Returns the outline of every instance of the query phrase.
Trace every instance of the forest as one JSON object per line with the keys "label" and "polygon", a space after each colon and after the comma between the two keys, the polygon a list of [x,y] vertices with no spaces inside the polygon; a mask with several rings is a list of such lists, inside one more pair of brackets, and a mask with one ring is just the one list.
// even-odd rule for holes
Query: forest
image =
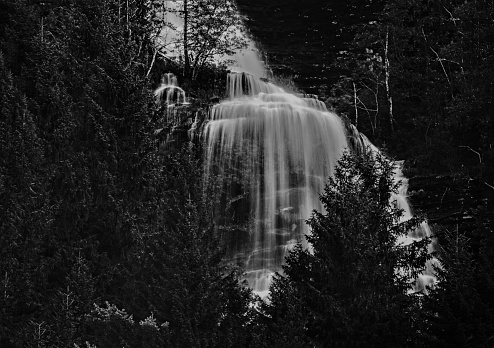
{"label": "forest", "polygon": [[[490,0],[412,0],[348,1],[348,7],[373,3],[372,14],[344,22],[344,40],[329,49],[324,43],[304,46],[305,52],[325,53],[327,78],[306,83],[329,108],[366,135],[392,158],[404,159],[406,176],[427,178],[440,175],[472,185],[479,205],[462,207],[475,220],[466,227],[434,224],[432,236],[403,247],[395,242],[428,217],[423,214],[400,224],[401,210],[387,201],[399,188],[392,179],[393,165],[388,157],[345,152],[320,197],[325,210],[306,217],[311,233],[304,237],[311,250],[299,243],[288,253],[282,272],[275,274],[268,299],[261,298],[248,287],[241,267],[225,260],[225,245],[216,225],[223,178],[205,175],[202,143],[184,140],[194,117],[206,114],[213,104],[226,97],[226,63],[215,62],[214,57],[248,45],[234,30],[243,23],[265,51],[266,61],[282,59],[287,52],[270,49],[266,32],[286,33],[262,17],[274,10],[295,14],[299,1],[252,2],[252,18],[244,1],[232,2],[228,0],[185,0],[180,16],[188,23],[181,35],[180,57],[171,58],[162,53],[167,49],[159,39],[164,26],[174,27],[164,20],[162,0],[0,0],[0,348],[63,347],[81,348],[136,347],[494,347],[494,58],[494,3]],[[173,72],[192,99],[175,117],[165,117],[167,107],[156,103],[154,92],[164,73]],[[411,291],[415,280],[432,256],[442,263],[436,270],[437,285],[420,292]],[[273,69],[286,84],[296,85],[304,58],[291,57]],[[310,0],[301,13],[308,16],[332,2]],[[331,20],[314,15],[315,29]],[[321,68],[307,57],[315,75]],[[431,241],[436,245],[433,255],[426,251]],[[314,30],[300,39],[308,41]]]}

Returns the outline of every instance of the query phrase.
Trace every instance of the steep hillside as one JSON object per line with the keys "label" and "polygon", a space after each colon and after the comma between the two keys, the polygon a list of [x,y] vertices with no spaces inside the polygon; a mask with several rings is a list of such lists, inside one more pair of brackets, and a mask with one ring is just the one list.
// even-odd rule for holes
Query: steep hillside
{"label": "steep hillside", "polygon": [[348,44],[353,38],[352,26],[362,23],[367,23],[376,19],[376,14],[382,6],[382,1],[367,0],[363,1],[351,0],[343,2],[334,0],[324,1],[311,0],[302,2],[293,0],[282,1],[276,0],[267,2],[262,0],[238,0],[238,4],[241,10],[246,17],[246,25],[260,45],[267,58],[268,63],[275,74],[293,77],[297,85],[309,93],[316,93],[321,85],[333,83],[339,77],[339,71],[329,68],[338,52],[345,50]]}

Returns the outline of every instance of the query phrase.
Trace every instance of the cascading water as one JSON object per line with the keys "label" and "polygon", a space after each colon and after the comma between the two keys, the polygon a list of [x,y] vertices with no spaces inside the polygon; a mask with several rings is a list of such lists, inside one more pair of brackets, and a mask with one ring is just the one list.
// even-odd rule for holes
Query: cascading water
{"label": "cascading water", "polygon": [[[396,204],[397,208],[402,209],[402,215],[399,222],[404,222],[410,220],[413,216],[413,212],[407,198],[408,180],[403,174],[402,170],[404,161],[396,161],[393,178],[394,182],[399,184],[399,188],[398,192],[390,197],[390,204]],[[416,281],[413,291],[427,293],[427,286],[434,286],[436,279],[434,273],[434,267],[440,267],[440,263],[435,257],[427,261],[425,268]],[[370,150],[369,155],[381,152],[378,148],[370,142],[366,136],[358,131],[353,125],[350,125],[349,134],[348,138],[350,143],[350,148],[354,151],[360,153],[366,149]],[[401,236],[396,242],[401,245],[408,245],[423,238],[431,236],[431,231],[428,222],[424,221],[406,236]],[[434,251],[434,242],[428,245],[428,252],[431,253]]]}
{"label": "cascading water", "polygon": [[178,82],[176,76],[172,73],[165,73],[162,78],[161,84],[154,92],[156,101],[159,106],[163,116],[162,120],[163,128],[157,129],[154,134],[160,143],[159,147],[161,151],[165,151],[173,143],[180,143],[181,139],[186,138],[189,132],[193,133],[191,125],[195,126],[197,124],[192,122],[192,118],[189,117],[188,108],[189,103],[184,90],[178,86]]}
{"label": "cascading water", "polygon": [[[402,171],[403,161],[396,162],[396,168],[394,174],[394,178],[395,182],[399,182],[400,184],[399,192],[390,198],[392,202],[396,202],[398,208],[404,211],[400,222],[406,221],[412,218],[413,214],[411,207],[408,202],[407,197],[408,183],[408,179],[404,177]],[[435,284],[436,279],[434,273],[434,266],[440,266],[439,261],[435,258],[433,258],[427,262],[426,267],[422,274],[420,274],[415,284],[414,291],[422,291],[427,293],[427,287]],[[412,231],[406,236],[401,237],[397,242],[403,245],[408,245],[415,241],[431,236],[431,231],[427,222],[423,221],[419,226]],[[428,247],[429,254],[434,251],[434,245],[432,242]]]}
{"label": "cascading water", "polygon": [[182,105],[187,104],[187,100],[185,91],[179,87],[176,76],[172,73],[166,73],[162,78],[161,86],[157,88],[154,93],[156,97],[158,102],[162,103],[166,103],[166,106],[170,108],[176,105]]}
{"label": "cascading water", "polygon": [[[207,175],[221,174],[225,191],[216,214],[222,218],[218,222],[224,236],[230,258],[245,269],[247,280],[255,292],[266,296],[273,273],[280,270],[287,250],[309,232],[305,220],[310,217],[312,210],[325,211],[318,197],[342,153],[347,147],[360,148],[370,147],[372,151],[380,151],[355,129],[348,138],[353,144],[347,142],[347,134],[339,117],[328,111],[323,103],[313,98],[301,98],[286,92],[282,88],[244,73],[231,73],[228,77],[228,99],[212,108],[209,120],[204,129],[206,152]],[[391,198],[404,212],[403,221],[412,218],[411,210],[406,198],[407,182],[401,174],[401,163],[398,162],[394,179],[402,182],[400,192]],[[432,267],[430,263],[427,270],[417,281],[416,290],[422,290],[434,280]],[[398,242],[406,244],[430,234],[426,223],[407,237]]]}
{"label": "cascading water", "polygon": [[[280,271],[287,251],[309,231],[305,220],[310,217],[312,210],[325,211],[318,197],[343,151],[348,147],[354,149],[370,147],[372,151],[380,151],[354,128],[345,130],[339,117],[327,110],[325,104],[315,98],[304,98],[288,93],[281,88],[262,79],[268,75],[266,67],[260,59],[254,43],[250,40],[248,49],[237,53],[233,58],[237,61],[236,66],[230,68],[234,73],[229,74],[227,89],[229,99],[213,107],[203,133],[206,150],[207,175],[220,175],[223,179],[223,195],[217,208],[217,223],[224,236],[229,258],[241,266],[246,272],[246,277],[253,290],[262,296],[266,295],[274,272]],[[155,94],[159,102],[167,105],[167,121],[173,122],[179,105],[187,104],[185,92],[179,87],[173,74],[167,74]],[[412,212],[406,197],[408,182],[403,176],[398,161],[394,178],[402,183],[399,193],[391,198],[404,212],[403,221],[411,218]],[[415,291],[426,291],[426,285],[434,284],[433,265],[438,261],[432,260],[417,281]],[[398,242],[407,244],[431,234],[428,225],[424,224]],[[178,8],[175,2],[166,3],[172,10],[163,9],[165,17],[178,28],[184,25],[181,19],[174,14]],[[163,33],[163,43],[177,41],[172,29]],[[197,117],[188,133],[193,134],[198,122]]]}
{"label": "cascading water", "polygon": [[164,114],[166,122],[172,124],[177,125],[180,119],[179,115],[180,111],[179,106],[188,105],[186,94],[184,90],[178,86],[177,77],[172,73],[167,73],[163,75],[161,85],[156,89],[154,93],[158,104],[166,108]]}
{"label": "cascading water", "polygon": [[246,278],[253,289],[260,293],[267,291],[272,274],[279,270],[288,248],[309,232],[305,221],[314,209],[324,210],[318,198],[328,176],[332,174],[333,168],[347,144],[344,128],[339,117],[327,111],[323,103],[318,103],[314,100],[306,100],[286,92],[281,88],[245,74],[234,73],[229,75],[228,84],[229,99],[213,107],[204,134],[207,150],[206,159],[209,172],[221,171],[226,180],[226,193],[222,201],[219,215],[226,216],[223,223],[230,256],[246,269]]}

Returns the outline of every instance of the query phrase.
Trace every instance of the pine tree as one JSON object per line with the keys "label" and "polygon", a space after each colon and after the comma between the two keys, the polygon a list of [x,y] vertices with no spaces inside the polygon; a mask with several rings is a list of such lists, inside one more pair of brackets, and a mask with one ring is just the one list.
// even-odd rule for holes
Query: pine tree
{"label": "pine tree", "polygon": [[438,283],[424,300],[424,317],[427,323],[428,344],[432,347],[491,347],[494,337],[494,309],[492,297],[494,286],[492,271],[493,267],[492,256],[492,238],[481,238],[482,244],[478,251],[474,251],[471,240],[457,231],[451,231],[435,226],[435,233],[438,240],[438,257],[442,265],[436,269]]}
{"label": "pine tree", "polygon": [[0,315],[0,345],[4,346],[15,345],[25,333],[34,313],[42,307],[45,297],[41,290],[46,284],[44,274],[49,263],[44,253],[44,242],[48,236],[53,220],[53,210],[49,203],[47,181],[48,177],[44,159],[45,154],[43,143],[38,134],[33,117],[29,110],[26,96],[16,87],[12,73],[6,68],[2,53],[0,50],[0,272],[1,276]]}
{"label": "pine tree", "polygon": [[[404,235],[419,223],[416,219],[403,223],[399,223],[402,212],[390,198],[391,194],[396,192],[399,185],[392,180],[393,164],[380,154],[359,156],[346,153],[340,160],[334,176],[330,178],[321,197],[326,212],[314,212],[308,222],[312,232],[306,236],[308,248],[300,244],[289,253],[282,274],[277,275],[271,288],[270,303],[265,306],[265,314],[269,318],[268,331],[274,326],[275,331],[267,334],[270,344],[274,344],[285,335],[319,347],[343,345],[370,345],[407,346],[418,332],[419,295],[411,293],[414,281],[427,260],[427,239],[406,246],[397,244],[398,238]],[[289,313],[293,313],[288,325],[284,327]]]}
{"label": "pine tree", "polygon": [[[115,274],[121,274],[126,254],[136,240],[154,221],[149,220],[154,211],[153,186],[155,182],[156,150],[152,137],[154,102],[147,78],[150,28],[147,20],[148,2],[129,1],[124,13],[118,11],[120,2],[111,0],[98,2],[74,1],[35,2],[3,0],[0,6],[8,12],[1,14],[7,20],[0,25],[0,50],[8,53],[0,60],[1,108],[0,210],[1,218],[0,257],[3,291],[0,325],[1,345],[18,347],[31,345],[58,346],[82,344],[84,316],[89,313],[97,294],[114,295]],[[86,266],[78,267],[76,261],[81,249]]]}
{"label": "pine tree", "polygon": [[247,326],[252,314],[249,304],[251,299],[251,291],[241,281],[241,272],[224,261],[224,254],[221,242],[213,224],[212,207],[218,193],[207,187],[215,181],[211,178],[206,181],[200,159],[197,157],[198,151],[187,147],[176,153],[169,153],[162,158],[161,185],[155,186],[158,199],[156,215],[157,223],[141,236],[132,252],[123,284],[124,295],[119,299],[125,303],[124,307],[139,318],[152,313],[158,324],[165,325],[160,331],[160,338],[172,347],[220,347],[245,346],[250,336]]}

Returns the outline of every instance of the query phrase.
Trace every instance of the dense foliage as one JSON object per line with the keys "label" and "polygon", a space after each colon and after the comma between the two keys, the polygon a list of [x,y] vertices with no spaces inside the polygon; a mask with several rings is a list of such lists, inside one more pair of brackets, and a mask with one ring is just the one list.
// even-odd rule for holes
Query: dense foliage
{"label": "dense foliage", "polygon": [[[267,316],[266,347],[285,347],[296,341],[296,346],[326,347],[331,346],[378,346],[387,345],[396,347],[409,345],[414,340],[418,343],[421,324],[419,320],[421,295],[412,291],[416,277],[422,271],[429,256],[427,252],[427,238],[404,246],[398,243],[399,238],[406,235],[418,222],[417,218],[400,224],[401,211],[395,203],[389,204],[391,195],[397,192],[399,183],[394,183],[392,179],[393,164],[381,156],[352,156],[345,154],[340,160],[333,177],[329,181],[321,197],[326,212],[314,212],[308,223],[311,228],[311,234],[306,236],[308,248],[299,243],[287,256],[282,275],[277,276],[271,288],[270,303],[265,306],[264,311]],[[287,317],[291,321],[286,325]]]}
{"label": "dense foliage", "polygon": [[4,0],[0,2],[0,111],[0,270],[2,275],[0,305],[0,347],[69,347],[94,345],[98,347],[229,346],[242,340],[245,324],[249,319],[250,291],[240,284],[238,271],[224,265],[217,238],[213,232],[209,198],[205,200],[200,166],[194,156],[195,149],[160,156],[152,133],[162,125],[152,92],[154,48],[152,44],[154,4],[148,1],[63,1],[41,2]]}
{"label": "dense foliage", "polygon": [[[165,21],[160,24],[164,26],[164,33],[159,41],[160,50],[167,54],[171,52],[177,56],[183,67],[183,77],[196,79],[201,70],[208,66],[228,63],[239,49],[247,47],[247,37],[235,1],[227,0],[204,0],[198,1],[188,0],[174,2],[163,7]],[[182,22],[178,25],[173,23],[172,16],[180,18]],[[170,21],[165,20],[170,16]]]}
{"label": "dense foliage", "polygon": [[[0,0],[0,347],[286,347],[366,345],[487,347],[494,345],[493,260],[494,241],[491,230],[482,223],[467,236],[437,228],[440,285],[424,296],[407,292],[428,255],[423,251],[426,240],[404,247],[396,246],[396,239],[417,223],[397,224],[401,212],[387,201],[396,187],[390,176],[392,168],[385,159],[345,155],[321,198],[327,212],[315,212],[308,221],[313,233],[306,238],[310,249],[301,244],[289,254],[284,272],[272,283],[270,303],[260,303],[242,281],[242,272],[225,262],[223,248],[213,222],[214,205],[222,195],[215,177],[203,178],[200,145],[160,147],[155,134],[165,137],[170,126],[163,107],[156,104],[152,92],[164,71],[185,72],[187,89],[197,95],[190,108],[199,108],[221,93],[224,71],[210,66],[210,55],[231,50],[228,40],[217,47],[208,26],[221,31],[220,24],[201,15],[213,11],[214,20],[239,20],[228,1],[189,1],[190,31],[186,33],[190,66],[160,58],[156,42],[163,23],[159,23],[161,1],[129,0]],[[493,70],[492,3],[488,1],[409,1],[389,0],[379,20],[360,27],[354,44],[337,60],[338,69],[349,72],[332,90],[322,88],[328,102],[378,142],[391,144],[406,155],[429,171],[454,171],[476,176],[486,189],[492,181],[492,91]],[[232,32],[225,36],[234,45],[244,45]],[[316,6],[310,1],[304,15]],[[201,56],[201,42],[206,48],[206,56]],[[239,22],[226,23],[227,30]]]}
{"label": "dense foliage", "polygon": [[[335,66],[348,71],[332,90],[328,101],[338,112],[347,114],[354,123],[375,142],[381,144],[386,143],[390,151],[406,158],[409,166],[423,173],[463,173],[482,180],[492,186],[494,175],[492,166],[486,165],[494,159],[494,140],[493,104],[494,52],[493,23],[494,7],[492,1],[452,1],[396,0],[387,2],[378,19],[359,26],[353,44],[339,55]],[[483,189],[488,189],[488,185],[483,184]]]}
{"label": "dense foliage", "polygon": [[440,286],[433,289],[425,299],[424,305],[427,310],[424,314],[428,323],[426,328],[427,338],[431,346],[440,347],[491,347],[494,343],[494,300],[492,295],[494,291],[494,251],[493,240],[482,233],[479,242],[481,246],[477,248],[473,245],[472,240],[459,232],[436,228],[436,234],[441,241],[438,253],[440,256],[443,267],[437,270],[437,276]]}
{"label": "dense foliage", "polygon": [[492,283],[493,236],[492,203],[494,196],[494,167],[490,164],[494,159],[494,110],[492,101],[494,70],[493,1],[423,1],[387,1],[377,20],[360,25],[355,29],[357,34],[349,48],[340,54],[334,66],[347,71],[330,90],[326,100],[328,105],[345,115],[377,144],[385,144],[389,151],[406,159],[408,175],[448,174],[452,177],[462,177],[474,186],[475,198],[480,203],[467,208],[458,200],[455,205],[464,210],[467,218],[473,215],[476,222],[464,229],[458,220],[455,225],[435,228],[439,247],[437,253],[444,267],[437,270],[439,285],[425,300],[428,342],[434,346],[488,347],[494,345],[493,324]]}

